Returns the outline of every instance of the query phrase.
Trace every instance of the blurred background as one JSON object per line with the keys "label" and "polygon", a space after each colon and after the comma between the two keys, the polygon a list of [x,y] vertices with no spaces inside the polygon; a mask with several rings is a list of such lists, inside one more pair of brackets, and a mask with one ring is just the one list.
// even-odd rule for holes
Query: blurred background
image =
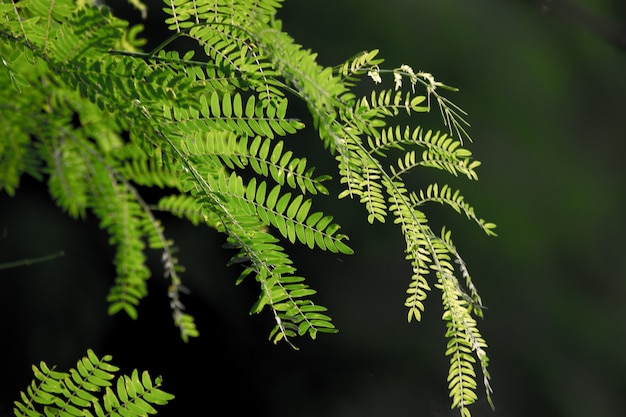
{"label": "blurred background", "polygon": [[[406,63],[462,90],[447,96],[468,112],[474,142],[468,146],[482,163],[479,182],[454,181],[481,217],[498,224],[498,238],[488,238],[474,225],[440,205],[429,210],[434,225],[448,224],[488,309],[479,325],[488,343],[495,413],[482,398],[472,409],[474,416],[615,417],[626,410],[626,219],[624,215],[626,174],[622,162],[626,137],[626,3],[621,0],[505,0],[388,0],[384,2],[348,0],[287,1],[280,13],[286,31],[304,46],[318,52],[320,63],[334,66],[362,50],[380,49],[389,69]],[[266,340],[272,326],[270,314],[247,315],[259,291],[253,281],[234,286],[238,270],[224,266],[231,253],[221,248],[222,236],[165,218],[172,238],[177,242],[190,294],[185,299],[189,313],[195,315],[202,336],[184,345],[173,327],[158,254],[154,254],[150,295],[139,307],[139,320],[106,316],[106,295],[114,276],[111,248],[95,220],[71,221],[49,199],[45,186],[25,177],[16,197],[0,196],[0,263],[64,251],[65,256],[45,263],[0,270],[3,297],[0,344],[5,357],[0,392],[0,415],[10,415],[13,401],[31,380],[30,365],[42,360],[68,370],[91,347],[100,355],[110,354],[125,373],[136,367],[164,377],[165,389],[176,394],[176,400],[159,412],[166,416],[227,410],[232,416],[250,412],[260,416],[457,416],[448,408],[444,330],[438,292],[432,291],[422,324],[407,324],[404,302],[410,275],[399,230],[390,224],[369,226],[357,201],[335,201],[336,192],[317,207],[334,214],[357,253],[351,258],[294,248],[294,260],[318,293],[316,300],[329,308],[340,333],[297,342],[299,351]],[[321,144],[305,134],[291,139],[294,148],[310,152],[319,172],[334,174],[334,161],[323,153]],[[416,186],[450,179],[424,170],[413,172]],[[160,25],[146,27],[145,36],[157,44],[168,36]],[[139,13],[115,2],[113,11],[139,23]],[[412,123],[439,129],[439,119],[417,117]],[[159,3],[150,4],[149,18],[159,20]]]}

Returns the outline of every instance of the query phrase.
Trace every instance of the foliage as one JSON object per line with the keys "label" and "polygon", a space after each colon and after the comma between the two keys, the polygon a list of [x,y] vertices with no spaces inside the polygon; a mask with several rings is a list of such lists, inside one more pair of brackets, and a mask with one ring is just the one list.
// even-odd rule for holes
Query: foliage
{"label": "foliage", "polygon": [[98,358],[92,350],[88,350],[87,355],[79,360],[75,367],[66,372],[60,372],[50,368],[42,361],[39,366],[33,366],[34,379],[21,395],[21,401],[15,401],[14,413],[16,417],[49,417],[53,416],[66,417],[138,417],[158,413],[152,405],[166,405],[174,396],[160,389],[161,378],[152,379],[146,370],[140,374],[135,368],[130,375],[119,375],[115,381],[115,373],[120,369],[109,362],[113,359],[109,356]]}
{"label": "foliage", "polygon": [[[422,190],[410,191],[403,180],[412,169],[427,166],[476,181],[479,164],[462,142],[469,139],[464,112],[440,94],[441,89],[455,90],[435,80],[433,75],[404,66],[384,70],[377,50],[364,52],[335,67],[320,67],[313,52],[304,49],[282,30],[276,15],[280,0],[193,1],[165,0],[166,23],[172,33],[155,51],[141,52],[140,29],[112,15],[107,7],[71,0],[0,0],[1,117],[4,136],[0,144],[0,188],[14,196],[23,173],[47,180],[51,196],[70,217],[97,216],[115,248],[117,276],[108,296],[110,314],[123,311],[135,319],[139,302],[147,293],[146,245],[162,253],[164,275],[170,280],[169,295],[174,321],[185,341],[199,335],[192,316],[185,311],[181,299],[182,277],[173,242],[167,236],[157,215],[167,212],[225,234],[226,246],[236,251],[229,263],[243,266],[238,283],[250,276],[259,284],[260,295],[250,312],[270,311],[276,322],[269,339],[291,343],[294,337],[337,332],[326,308],[312,301],[316,293],[298,273],[285,248],[288,242],[337,253],[352,254],[347,238],[331,215],[312,209],[318,195],[327,193],[328,175],[318,175],[305,157],[295,156],[282,138],[299,133],[305,125],[289,111],[292,100],[304,101],[323,145],[336,158],[340,183],[344,188],[338,198],[353,197],[363,203],[369,223],[384,222],[389,216],[399,226],[406,244],[406,257],[412,269],[406,300],[409,321],[420,320],[431,284],[441,292],[450,366],[448,379],[452,406],[469,417],[468,406],[477,400],[476,362],[482,371],[486,395],[490,399],[488,359],[475,317],[482,317],[481,299],[447,229],[432,231],[422,207],[431,201],[446,205],[477,223],[490,236],[495,226],[479,218],[460,193],[447,185],[430,184]],[[389,123],[405,113],[409,116],[431,111],[431,101],[437,101],[445,132]],[[155,203],[144,200],[142,189],[159,188],[163,194]],[[179,51],[169,47],[180,37],[194,44],[189,50]],[[393,77],[393,88],[382,88],[383,77]],[[359,95],[363,83],[371,82],[368,94]],[[146,6],[133,2],[143,12]]]}

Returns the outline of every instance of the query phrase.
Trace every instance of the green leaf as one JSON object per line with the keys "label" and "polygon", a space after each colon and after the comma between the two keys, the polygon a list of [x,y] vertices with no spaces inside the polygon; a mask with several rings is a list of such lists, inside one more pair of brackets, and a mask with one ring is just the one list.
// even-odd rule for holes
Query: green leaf
{"label": "green leaf", "polygon": [[222,98],[222,108],[224,117],[229,118],[232,116],[232,107],[231,98],[229,94],[227,93],[226,92]]}
{"label": "green leaf", "polygon": [[159,389],[156,388],[149,391],[144,394],[144,399],[149,402],[153,404],[163,405],[167,404],[170,400],[174,399],[174,395],[170,394]]}
{"label": "green leaf", "polygon": [[211,96],[210,106],[211,112],[212,117],[219,118],[221,115],[220,99],[218,93],[213,93]]}
{"label": "green leaf", "polygon": [[143,371],[141,377],[141,382],[145,388],[146,390],[150,391],[153,387],[152,379],[150,377],[148,373],[148,371]]}
{"label": "green leaf", "polygon": [[117,392],[117,396],[122,403],[124,403],[128,402],[129,396],[127,392],[127,388],[125,382],[124,377],[120,376],[121,377],[118,377],[116,386]]}

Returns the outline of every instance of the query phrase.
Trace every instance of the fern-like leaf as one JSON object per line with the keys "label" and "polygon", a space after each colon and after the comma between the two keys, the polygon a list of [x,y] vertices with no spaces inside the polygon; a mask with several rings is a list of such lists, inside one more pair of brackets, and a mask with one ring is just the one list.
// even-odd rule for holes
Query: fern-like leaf
{"label": "fern-like leaf", "polygon": [[[278,184],[268,191],[265,181],[258,184],[253,178],[245,187],[245,195],[237,196],[244,199],[246,205],[256,207],[256,211],[261,220],[267,225],[271,225],[277,228],[283,237],[287,238],[292,243],[297,240],[311,248],[318,247],[325,250],[347,254],[351,254],[352,250],[342,241],[346,239],[345,235],[336,233],[339,228],[337,224],[332,223],[332,216],[327,216],[320,212],[310,213],[312,199],[304,199],[301,194],[293,198],[291,193],[281,193],[281,188]],[[233,188],[234,192],[244,193],[243,187]]]}
{"label": "fern-like leaf", "polygon": [[437,183],[433,183],[428,186],[426,190],[420,190],[419,194],[411,193],[411,199],[417,207],[430,202],[436,202],[450,207],[458,213],[463,214],[469,219],[475,221],[487,235],[496,236],[494,230],[495,224],[486,222],[484,219],[478,218],[473,207],[465,201],[459,190],[454,190],[446,184],[440,187]]}
{"label": "fern-like leaf", "polygon": [[122,415],[130,417],[138,417],[157,413],[153,405],[166,405],[174,396],[160,389],[161,383],[160,378],[153,380],[146,370],[140,375],[136,369],[129,375],[119,375],[115,384],[116,392],[112,389],[118,368],[110,363],[111,355],[100,358],[91,350],[87,350],[87,355],[79,360],[75,367],[66,372],[59,372],[41,362],[39,367],[33,366],[34,379],[24,392],[20,393],[20,400],[14,402],[14,413],[16,417],[72,416],[103,417],[107,415]]}
{"label": "fern-like leaf", "polygon": [[369,68],[375,67],[383,62],[381,58],[376,58],[380,50],[373,50],[371,51],[365,51],[358,54],[337,67],[335,69],[340,77],[346,81],[350,85],[354,85],[355,82],[359,80],[358,74],[361,74],[365,70]]}

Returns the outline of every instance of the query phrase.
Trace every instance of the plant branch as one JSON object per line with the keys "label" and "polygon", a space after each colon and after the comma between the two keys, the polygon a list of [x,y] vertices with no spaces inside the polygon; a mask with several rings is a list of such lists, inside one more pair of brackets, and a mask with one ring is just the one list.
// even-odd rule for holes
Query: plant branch
{"label": "plant branch", "polygon": [[64,251],[60,251],[53,254],[41,256],[41,257],[23,259],[18,261],[14,261],[10,262],[0,263],[0,269],[5,269],[23,266],[29,266],[34,264],[48,261],[64,256]]}

